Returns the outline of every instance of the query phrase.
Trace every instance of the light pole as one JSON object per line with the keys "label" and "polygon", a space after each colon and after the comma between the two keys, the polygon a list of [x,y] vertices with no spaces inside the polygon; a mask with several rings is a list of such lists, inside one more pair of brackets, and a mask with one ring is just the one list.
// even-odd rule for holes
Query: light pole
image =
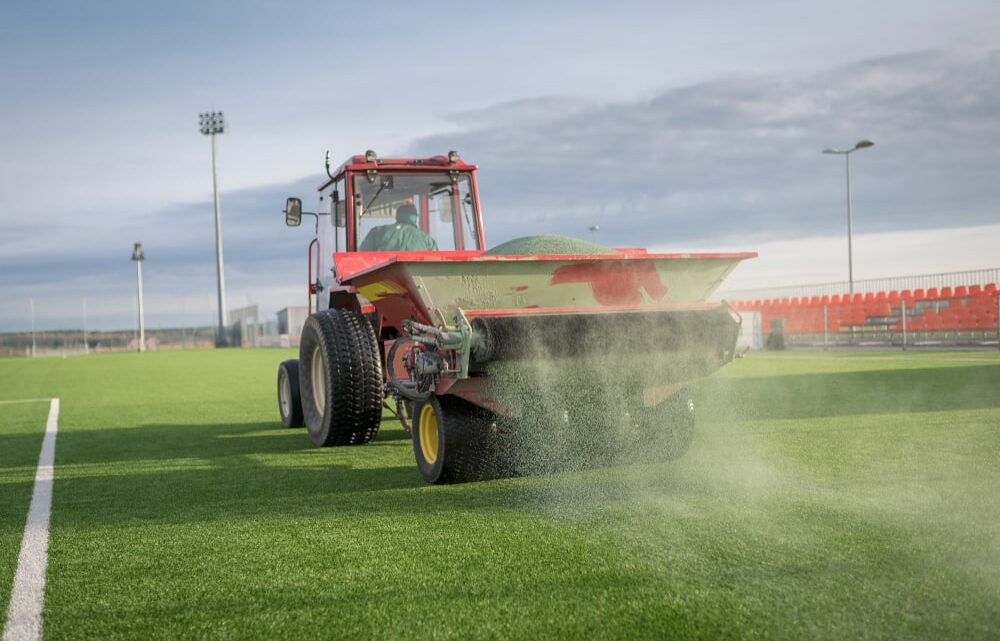
{"label": "light pole", "polygon": [[87,315],[87,304],[86,297],[83,297],[82,301],[83,315],[83,328],[84,350],[84,354],[89,354],[89,349]]}
{"label": "light pole", "polygon": [[589,227],[589,232],[590,230],[591,234],[592,241],[594,241],[597,233],[600,229],[599,225],[596,224]]}
{"label": "light pole", "polygon": [[36,356],[36,342],[35,319],[35,309],[34,300],[30,298],[29,303],[31,318],[31,356],[34,357]]}
{"label": "light pole", "polygon": [[144,259],[144,255],[141,242],[135,242],[131,260],[136,262],[137,270],[138,315],[139,327],[139,333],[138,348],[139,352],[145,352],[144,325],[143,291],[142,282],[142,270],[141,266]]}
{"label": "light pole", "polygon": [[226,308],[223,253],[220,210],[220,203],[216,167],[216,134],[221,134],[225,132],[223,112],[206,112],[199,115],[199,124],[201,133],[210,136],[211,140],[212,162],[212,174],[214,198],[216,250],[218,296],[218,327],[216,341],[216,347],[224,347],[228,345],[226,327]]}
{"label": "light pole", "polygon": [[844,155],[846,164],[847,213],[848,247],[849,287],[849,293],[854,294],[853,275],[852,234],[852,206],[851,189],[850,166],[850,154],[858,150],[873,146],[874,142],[870,140],[864,139],[857,142],[853,148],[846,150],[839,150],[830,148],[823,150],[823,154],[839,154]]}

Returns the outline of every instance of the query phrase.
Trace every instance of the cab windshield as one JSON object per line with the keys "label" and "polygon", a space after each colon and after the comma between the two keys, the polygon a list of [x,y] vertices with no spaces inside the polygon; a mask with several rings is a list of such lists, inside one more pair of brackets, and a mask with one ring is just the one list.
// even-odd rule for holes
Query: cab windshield
{"label": "cab windshield", "polygon": [[479,248],[476,211],[469,174],[455,173],[379,173],[372,175],[357,175],[354,179],[354,205],[358,234],[358,246],[363,250],[448,250],[475,249]]}

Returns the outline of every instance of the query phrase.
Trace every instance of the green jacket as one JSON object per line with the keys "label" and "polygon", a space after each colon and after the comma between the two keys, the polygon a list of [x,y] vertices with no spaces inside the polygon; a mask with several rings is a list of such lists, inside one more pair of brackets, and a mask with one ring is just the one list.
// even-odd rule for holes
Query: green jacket
{"label": "green jacket", "polygon": [[370,230],[360,246],[360,251],[433,251],[438,250],[437,242],[418,228],[408,224],[392,224],[377,227]]}

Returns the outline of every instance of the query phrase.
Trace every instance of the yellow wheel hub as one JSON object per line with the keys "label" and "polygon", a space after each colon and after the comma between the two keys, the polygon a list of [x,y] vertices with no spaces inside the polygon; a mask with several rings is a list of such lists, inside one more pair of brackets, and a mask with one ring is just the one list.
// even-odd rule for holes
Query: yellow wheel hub
{"label": "yellow wheel hub", "polygon": [[418,425],[420,446],[423,457],[428,464],[432,465],[437,461],[439,447],[438,424],[436,413],[432,405],[426,403],[423,407],[420,413]]}

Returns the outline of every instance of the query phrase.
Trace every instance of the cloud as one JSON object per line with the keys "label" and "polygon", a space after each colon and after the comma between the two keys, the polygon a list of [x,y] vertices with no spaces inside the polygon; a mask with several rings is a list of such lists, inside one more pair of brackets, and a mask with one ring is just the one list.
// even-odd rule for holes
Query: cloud
{"label": "cloud", "polygon": [[453,147],[482,166],[481,188],[488,213],[487,229],[494,244],[524,232],[524,219],[531,219],[539,232],[583,235],[590,224],[600,223],[607,244],[644,244],[738,236],[749,238],[784,238],[838,231],[844,224],[845,195],[842,157],[823,156],[819,151],[828,146],[848,147],[863,136],[877,141],[877,146],[852,157],[857,230],[867,231],[971,225],[994,221],[1000,204],[1000,190],[989,176],[1000,141],[1000,51],[959,53],[925,52],[868,60],[795,80],[762,75],[727,78],[664,92],[648,100],[608,103],[542,98],[456,116],[458,130],[416,140],[411,149],[415,154],[429,154]]}
{"label": "cloud", "polygon": [[[798,78],[746,74],[664,91],[643,100],[604,102],[575,97],[547,96],[450,114],[450,130],[412,141],[407,153],[432,156],[454,148],[480,167],[481,192],[490,245],[533,232],[589,237],[588,226],[600,224],[599,241],[606,245],[748,249],[798,238],[841,237],[846,227],[843,159],[819,153],[826,146],[848,147],[861,138],[872,138],[877,146],[853,155],[854,231],[860,235],[994,224],[1000,211],[1000,191],[995,174],[1000,143],[1000,50],[921,52],[863,61]],[[0,240],[0,330],[27,326],[26,299],[38,299],[41,322],[51,327],[80,325],[60,311],[84,297],[100,303],[105,328],[130,325],[134,269],[128,259],[133,241],[143,240],[146,250],[147,303],[150,326],[179,325],[186,317],[212,318],[215,284],[213,215],[211,199],[126,212],[87,212],[43,230],[38,222],[4,222]],[[222,206],[229,307],[257,301],[268,316],[282,306],[304,302],[306,231],[284,229],[280,213],[286,195],[299,195],[310,206],[320,175],[286,183],[222,193]],[[801,281],[790,263],[788,281]]]}

